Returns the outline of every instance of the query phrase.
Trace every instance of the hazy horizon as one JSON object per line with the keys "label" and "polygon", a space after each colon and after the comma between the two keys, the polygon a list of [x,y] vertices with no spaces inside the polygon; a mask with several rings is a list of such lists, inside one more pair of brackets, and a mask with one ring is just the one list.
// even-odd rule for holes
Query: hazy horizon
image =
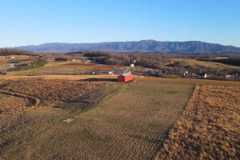
{"label": "hazy horizon", "polygon": [[48,44],[88,44],[101,43],[124,42],[131,42],[146,41],[150,40],[162,42],[191,42],[189,41],[198,42],[202,42],[206,43],[217,44],[227,46],[240,47],[240,46],[236,45],[226,44],[215,42],[204,41],[194,40],[187,40],[179,41],[181,40],[176,41],[166,40],[147,39],[143,39],[141,40],[124,40],[120,41],[122,40],[116,41],[99,41],[95,42],[97,41],[87,42],[46,42],[34,44],[27,44],[11,46],[0,46],[0,48],[13,48],[17,47],[32,46],[36,46]]}
{"label": "hazy horizon", "polygon": [[11,47],[31,45],[36,45],[46,43],[84,43],[107,42],[132,41],[136,41],[148,39],[152,39],[160,41],[200,41],[240,47],[240,21],[238,21],[240,14],[239,8],[240,2],[236,0],[223,0],[220,2],[216,0],[209,0],[196,1],[190,0],[171,0],[167,1],[161,0],[134,0],[130,1],[126,0],[117,1],[113,0],[92,0],[90,4],[87,0],[72,1],[56,0],[49,1],[45,0],[37,1],[24,0],[20,1],[14,0],[1,2],[0,11],[1,26],[0,27],[0,47]]}

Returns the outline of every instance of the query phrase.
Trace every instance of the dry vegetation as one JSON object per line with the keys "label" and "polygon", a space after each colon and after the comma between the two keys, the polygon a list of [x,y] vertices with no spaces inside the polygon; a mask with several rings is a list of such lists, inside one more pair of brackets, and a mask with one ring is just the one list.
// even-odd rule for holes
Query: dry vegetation
{"label": "dry vegetation", "polygon": [[15,114],[13,113],[24,110],[24,108],[30,104],[27,99],[25,99],[13,96],[9,96],[4,94],[0,94],[0,107],[1,105],[0,112],[0,116],[3,113]]}
{"label": "dry vegetation", "polygon": [[216,62],[206,61],[202,61],[194,59],[188,58],[187,59],[181,58],[175,58],[177,59],[173,59],[173,63],[174,62],[176,67],[189,67],[193,69],[200,69],[208,71],[220,71],[224,72],[225,71],[236,70],[240,70],[240,67],[236,66],[233,66],[220,63]]}
{"label": "dry vegetation", "polygon": [[[26,107],[31,105],[31,102],[27,99],[19,98],[14,96],[10,96],[2,94],[0,94],[0,127],[0,131],[4,130],[12,126],[13,126],[13,118],[11,117],[16,117],[17,114],[23,112],[26,108]],[[0,147],[2,143],[0,137]]]}
{"label": "dry vegetation", "polygon": [[[16,116],[11,116],[12,127],[0,131],[0,153],[1,157],[9,160],[23,159],[30,160],[35,159],[39,160],[70,159],[105,159],[103,160],[118,159],[152,159],[166,134],[181,113],[192,91],[193,85],[185,84],[176,84],[171,82],[165,83],[158,79],[140,79],[133,83],[125,85],[116,85],[109,82],[103,82],[111,85],[104,85],[104,93],[109,95],[101,102],[85,112],[81,112],[76,107],[74,111],[60,108],[50,107],[29,108],[24,112],[20,113]],[[62,96],[66,93],[71,94],[71,97],[79,97],[74,93],[79,92],[86,87],[81,83],[89,84],[98,82],[68,82],[52,80],[46,81],[46,85],[43,81],[37,80],[13,82],[11,81],[3,88],[19,91],[19,88],[27,94],[31,94],[40,98],[46,101],[53,99],[57,101],[60,100],[70,100]],[[60,95],[56,98],[52,94]]]}
{"label": "dry vegetation", "polygon": [[[175,79],[167,79],[144,77],[139,77],[131,84],[123,84],[112,82],[113,76],[107,81],[85,81],[79,79],[92,78],[99,78],[99,76],[76,75],[86,71],[107,71],[113,68],[112,64],[129,65],[132,59],[137,59],[137,65],[147,67],[160,68],[173,62],[167,58],[154,55],[127,55],[110,56],[106,55],[105,59],[109,65],[84,64],[80,62],[51,62],[41,67],[23,71],[13,72],[1,78],[6,80],[1,83],[0,88],[4,90],[24,94],[38,98],[41,102],[39,107],[31,108],[30,99],[0,94],[0,160],[23,160],[58,160],[79,159],[130,160],[153,159],[158,151],[157,159],[235,159],[240,156],[239,121],[240,91],[238,82],[213,81],[209,80]],[[173,64],[184,66],[189,66],[197,68],[212,68],[217,69],[219,65],[223,68],[225,66],[202,61],[186,60]],[[196,83],[202,86],[199,93],[195,93],[183,115],[181,115]],[[13,75],[41,75],[36,77],[30,76],[10,76]],[[171,129],[168,139],[164,141],[168,134]],[[212,85],[225,86],[218,87]]]}
{"label": "dry vegetation", "polygon": [[112,66],[108,65],[101,65],[91,64],[87,64],[72,62],[50,62],[43,67],[34,69],[17,72],[9,73],[12,75],[27,75],[31,76],[38,75],[79,75],[99,71],[108,71],[112,70]]}
{"label": "dry vegetation", "polygon": [[172,56],[166,56],[159,54],[143,54],[139,53],[123,54],[118,54],[102,53],[95,52],[91,53],[86,53],[82,55],[96,62],[97,63],[111,65],[124,65],[128,66],[135,61],[137,66],[145,67],[149,68],[153,68],[158,69],[162,67],[168,63],[171,57]]}
{"label": "dry vegetation", "polygon": [[56,75],[62,75],[60,74],[67,75],[75,75],[97,71],[107,71],[112,70],[112,67],[110,66],[103,66],[92,64],[73,63],[72,63],[66,63],[62,64],[56,64],[55,66],[53,65],[49,67],[44,68],[39,71],[38,74],[43,75],[47,75],[51,74]]}
{"label": "dry vegetation", "polygon": [[204,86],[197,90],[194,94],[182,117],[178,121],[175,126],[171,131],[168,138],[165,142],[156,159],[156,160],[161,159],[165,160],[166,159],[213,159],[238,159],[240,156],[240,110],[240,87],[208,86]]}
{"label": "dry vegetation", "polygon": [[21,93],[39,98],[41,100],[42,104],[46,105],[50,103],[63,102],[69,103],[72,102],[76,102],[81,101],[82,97],[89,98],[90,100],[92,94],[97,94],[98,90],[105,85],[107,84],[103,82],[98,82],[78,81],[74,81],[68,80],[70,81],[60,80],[52,80],[34,79],[28,80],[24,79],[26,80],[16,81],[6,81],[2,83],[2,89],[9,91],[20,93]]}

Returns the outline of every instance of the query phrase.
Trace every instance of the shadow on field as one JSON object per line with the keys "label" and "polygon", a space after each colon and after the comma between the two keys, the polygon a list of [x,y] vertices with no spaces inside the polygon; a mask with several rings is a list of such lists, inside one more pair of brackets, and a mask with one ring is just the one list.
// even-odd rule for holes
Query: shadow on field
{"label": "shadow on field", "polygon": [[97,103],[98,104],[105,96],[105,94],[99,90],[96,91],[92,93],[89,93],[73,100],[69,101],[65,101],[63,106],[60,108],[67,109],[73,109],[74,112],[76,108],[81,110],[81,112],[85,112],[95,107]]}
{"label": "shadow on field", "polygon": [[118,79],[114,78],[87,78],[89,79],[79,80],[82,81],[95,82],[118,82]]}

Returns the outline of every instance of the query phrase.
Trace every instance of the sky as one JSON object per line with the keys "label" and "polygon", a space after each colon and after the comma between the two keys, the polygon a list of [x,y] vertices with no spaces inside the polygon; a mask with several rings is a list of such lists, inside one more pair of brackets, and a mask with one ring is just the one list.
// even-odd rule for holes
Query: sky
{"label": "sky", "polygon": [[0,0],[0,47],[9,47],[34,44],[38,44],[52,42],[67,42],[71,43],[90,42],[130,41],[145,40],[152,39],[162,41],[187,41],[194,40],[240,46],[240,0]]}

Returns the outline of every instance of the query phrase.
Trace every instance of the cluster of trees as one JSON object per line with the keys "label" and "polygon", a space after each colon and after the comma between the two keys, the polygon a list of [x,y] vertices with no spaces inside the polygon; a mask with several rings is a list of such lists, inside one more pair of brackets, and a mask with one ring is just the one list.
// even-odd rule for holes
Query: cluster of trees
{"label": "cluster of trees", "polygon": [[9,69],[7,70],[10,71],[18,71],[32,69],[38,68],[42,67],[47,64],[47,61],[39,59],[36,59],[34,60],[30,63],[26,63],[19,61],[21,62],[16,63],[16,65],[17,67]]}
{"label": "cluster of trees", "polygon": [[[133,63],[137,66],[141,66],[146,68],[143,70],[133,70],[136,71],[140,74],[147,72],[146,74],[151,75],[158,76],[173,75],[177,75],[181,76],[188,72],[191,76],[204,77],[205,73],[215,79],[224,79],[226,75],[240,75],[240,70],[232,68],[217,68],[192,64],[184,63],[174,60],[174,58],[185,58],[190,60],[195,57],[176,56],[174,55],[168,55],[153,53],[155,54],[139,53],[123,53],[119,54],[115,53],[93,52],[83,52],[79,53],[86,58],[90,60],[100,64],[115,65],[123,65],[128,66]],[[232,59],[219,59],[217,62],[234,65],[239,65],[240,59],[230,58]],[[211,59],[208,56],[207,60]],[[198,58],[197,60],[203,60]]]}
{"label": "cluster of trees", "polygon": [[87,53],[82,54],[89,59],[96,62],[96,63],[112,65],[114,64],[121,65],[125,65],[127,66],[134,63],[135,64],[139,66],[157,69],[161,68],[169,59],[169,58],[159,54],[139,54],[141,53],[135,54],[115,54],[96,52],[91,52]]}
{"label": "cluster of trees", "polygon": [[154,54],[135,54],[134,56],[133,54],[133,59],[136,60],[136,65],[137,65],[149,68],[159,69],[161,68],[169,61],[169,57],[163,56],[164,55]]}
{"label": "cluster of trees", "polygon": [[30,55],[31,53],[26,51],[15,49],[3,48],[1,49],[0,50],[0,56],[16,55],[27,55],[25,54]]}
{"label": "cluster of trees", "polygon": [[205,61],[214,62],[221,63],[229,65],[238,66],[240,66],[240,56],[228,56],[224,57],[201,57],[196,60]]}
{"label": "cluster of trees", "polygon": [[212,61],[225,64],[231,65],[240,66],[240,58],[225,58],[227,59],[222,59],[212,60]]}
{"label": "cluster of trees", "polygon": [[83,56],[88,58],[88,59],[93,61],[97,63],[111,65],[115,64],[118,65],[129,65],[131,61],[130,62],[130,58],[129,55],[125,54],[114,54],[98,52],[87,52],[89,53],[84,53]]}

